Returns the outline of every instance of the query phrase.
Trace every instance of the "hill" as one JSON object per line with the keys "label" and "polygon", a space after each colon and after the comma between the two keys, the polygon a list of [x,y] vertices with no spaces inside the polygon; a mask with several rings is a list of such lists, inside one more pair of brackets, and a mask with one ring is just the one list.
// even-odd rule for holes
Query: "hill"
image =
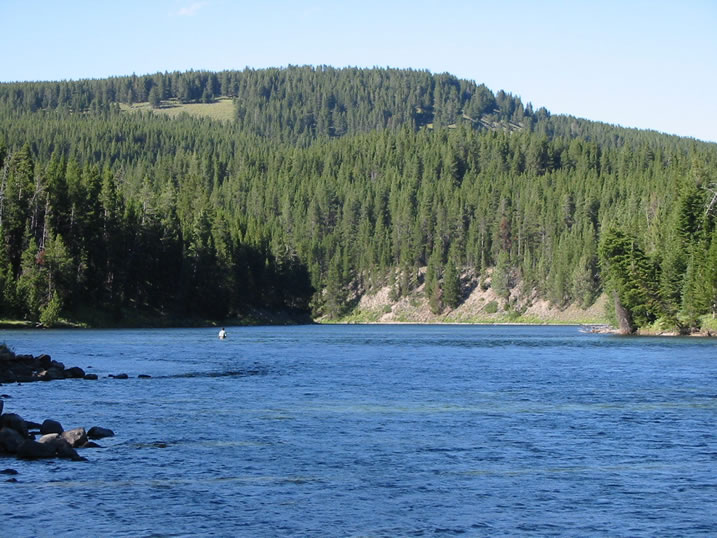
{"label": "hill", "polygon": [[[134,315],[219,320],[257,309],[308,313],[323,319],[346,319],[366,296],[388,287],[395,303],[422,298],[434,316],[459,309],[479,286],[495,293],[497,309],[545,301],[559,310],[571,307],[590,308],[602,293],[617,298],[619,319],[627,332],[655,323],[688,331],[717,309],[717,249],[714,200],[717,145],[551,114],[506,93],[448,75],[409,70],[290,67],[281,69],[161,74],[69,82],[0,84],[0,168],[3,180],[0,314],[51,322],[59,316],[85,317],[89,305],[117,319]],[[205,116],[203,111],[221,109],[220,120]]]}

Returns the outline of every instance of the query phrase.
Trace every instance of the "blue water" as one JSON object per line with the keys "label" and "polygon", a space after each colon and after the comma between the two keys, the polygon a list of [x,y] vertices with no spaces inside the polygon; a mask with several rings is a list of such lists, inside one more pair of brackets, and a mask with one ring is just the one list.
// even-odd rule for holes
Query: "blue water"
{"label": "blue water", "polygon": [[[0,393],[7,394],[5,410],[38,422],[53,417],[67,428],[98,425],[114,429],[116,437],[99,441],[103,448],[83,450],[89,462],[0,460],[0,467],[18,470],[17,484],[0,475],[0,536],[502,536],[717,536],[717,341],[691,338],[629,338],[579,333],[576,327],[398,326],[228,327],[229,339],[219,342],[214,329],[45,331],[0,331],[0,338],[19,353],[48,353],[68,366],[80,366],[101,376],[97,381],[71,380],[0,386]],[[106,376],[129,373],[128,381]]]}

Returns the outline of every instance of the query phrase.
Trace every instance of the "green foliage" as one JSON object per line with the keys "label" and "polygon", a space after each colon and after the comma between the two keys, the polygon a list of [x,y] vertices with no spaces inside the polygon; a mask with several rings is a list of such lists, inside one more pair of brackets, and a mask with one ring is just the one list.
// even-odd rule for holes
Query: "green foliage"
{"label": "green foliage", "polygon": [[635,240],[619,229],[613,227],[604,232],[599,248],[602,263],[605,268],[607,284],[615,291],[622,306],[627,312],[628,322],[633,328],[650,324],[663,313],[659,308],[656,272],[655,268]]}
{"label": "green foliage", "polygon": [[512,285],[511,279],[512,269],[510,265],[508,252],[502,250],[498,255],[496,265],[493,270],[491,282],[492,287],[496,294],[505,299],[509,296]]}
{"label": "green foliage", "polygon": [[443,298],[445,305],[451,308],[456,308],[460,303],[461,297],[460,282],[460,278],[454,261],[452,259],[446,264],[443,279]]}
{"label": "green foliage", "polygon": [[[521,274],[525,293],[536,292],[558,305],[590,305],[608,281],[640,325],[659,317],[690,325],[717,308],[717,254],[714,212],[707,207],[717,161],[716,145],[534,111],[514,96],[450,76],[410,70],[291,67],[283,69],[173,73],[73,82],[0,84],[0,177],[4,183],[1,199],[0,313],[37,320],[57,293],[66,314],[93,307],[116,317],[128,312],[210,318],[238,315],[254,308],[285,309],[337,317],[344,316],[357,292],[385,284],[391,274],[396,299],[417,286],[424,269],[425,295],[435,313],[461,302],[458,275],[467,269],[486,277],[492,268],[492,287],[506,298]],[[219,122],[197,117],[121,112],[118,105],[150,99],[154,104],[183,101],[194,107],[222,96],[235,99],[235,121]],[[615,223],[635,237],[617,237],[607,229]]]}
{"label": "green foliage", "polygon": [[495,301],[491,301],[485,305],[484,311],[488,314],[493,314],[497,313],[498,309],[498,303]]}
{"label": "green foliage", "polygon": [[57,292],[53,292],[51,300],[42,308],[39,319],[40,323],[45,327],[51,327],[56,325],[60,318],[60,313],[62,309],[62,303]]}
{"label": "green foliage", "polygon": [[21,297],[23,302],[22,307],[24,312],[26,312],[29,319],[38,319],[40,310],[43,305],[43,300],[45,296],[44,277],[42,268],[38,261],[38,248],[34,238],[30,238],[28,246],[22,254],[20,274],[17,283],[17,294]]}

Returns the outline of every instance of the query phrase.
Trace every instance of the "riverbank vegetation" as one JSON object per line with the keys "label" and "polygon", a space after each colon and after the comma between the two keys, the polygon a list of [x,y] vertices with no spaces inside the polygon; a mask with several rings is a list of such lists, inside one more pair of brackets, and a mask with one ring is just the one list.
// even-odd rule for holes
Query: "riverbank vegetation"
{"label": "riverbank vegetation", "polygon": [[[251,311],[283,312],[287,317],[337,319],[353,315],[362,297],[388,286],[394,303],[420,293],[433,313],[449,314],[466,302],[477,285],[495,292],[496,312],[509,312],[511,305],[544,300],[556,308],[590,307],[601,294],[607,294],[626,332],[654,324],[686,332],[698,327],[717,312],[716,144],[549,114],[510,94],[447,75],[410,70],[291,67],[282,69],[173,73],[77,81],[0,84],[0,315],[51,325],[63,317],[93,323],[97,309],[115,322],[146,318],[218,320],[241,317]],[[222,120],[201,115],[207,107],[222,111]],[[165,114],[187,105],[187,113]]]}

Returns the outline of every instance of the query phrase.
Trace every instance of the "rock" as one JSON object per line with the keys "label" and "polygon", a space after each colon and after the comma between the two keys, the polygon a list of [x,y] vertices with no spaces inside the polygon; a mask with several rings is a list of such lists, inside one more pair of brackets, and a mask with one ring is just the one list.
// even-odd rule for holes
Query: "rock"
{"label": "rock", "polygon": [[26,459],[39,459],[52,458],[56,456],[56,449],[52,444],[46,443],[40,443],[36,441],[27,439],[20,444],[17,450],[17,456]]}
{"label": "rock", "polygon": [[27,438],[28,434],[28,430],[27,426],[25,422],[18,414],[11,413],[0,415],[0,427],[6,427],[11,428],[18,432],[23,438]]}
{"label": "rock", "polygon": [[89,448],[103,448],[102,446],[98,444],[93,441],[89,441],[83,445],[79,448],[84,448],[82,449]]}
{"label": "rock", "polygon": [[97,374],[89,373],[87,374],[85,374],[84,379],[87,380],[97,380],[98,378]]}
{"label": "rock", "polygon": [[22,382],[45,381],[70,378],[84,378],[84,370],[78,367],[73,367],[66,370],[65,365],[61,362],[54,360],[46,354],[35,357],[26,354],[18,355],[0,345],[0,383],[11,382]]}
{"label": "rock", "polygon": [[111,375],[109,376],[112,377],[116,379],[127,379],[129,378],[128,374],[124,373],[120,373],[122,374],[113,375],[115,376]]}
{"label": "rock", "polygon": [[107,437],[112,437],[116,434],[110,429],[97,426],[94,426],[89,429],[87,433],[87,437],[94,440],[101,439]]}
{"label": "rock", "polygon": [[85,373],[83,369],[79,367],[75,366],[65,370],[65,373],[66,377],[71,378],[83,378],[85,377]]}
{"label": "rock", "polygon": [[34,371],[31,365],[17,362],[13,364],[9,371],[17,378],[28,378],[33,375]]}
{"label": "rock", "polygon": [[42,424],[40,428],[40,432],[42,435],[54,433],[61,434],[64,430],[61,424],[57,421],[50,419],[46,419]]}
{"label": "rock", "polygon": [[82,459],[74,448],[70,444],[67,440],[59,436],[46,442],[46,443],[54,447],[56,455],[61,458],[70,459],[77,461]]}
{"label": "rock", "polygon": [[151,376],[147,374],[142,374],[138,375],[138,378],[143,379],[147,379],[151,378]]}
{"label": "rock", "polygon": [[42,425],[33,421],[26,420],[25,422],[28,429],[28,431],[34,430],[39,433],[41,426]]}
{"label": "rock", "polygon": [[46,369],[50,367],[52,361],[50,355],[44,354],[43,354],[36,357],[36,361],[40,366],[42,368]]}
{"label": "rock", "polygon": [[66,378],[65,371],[54,366],[44,370],[40,371],[36,376],[39,380],[46,381],[57,380]]}
{"label": "rock", "polygon": [[0,474],[12,475],[16,475],[19,474],[18,471],[10,468],[7,468],[3,470],[0,470]]}
{"label": "rock", "polygon": [[11,454],[16,454],[18,448],[25,440],[16,430],[6,427],[0,428],[0,452]]}
{"label": "rock", "polygon": [[65,431],[60,436],[67,441],[73,448],[79,447],[85,444],[88,440],[87,434],[85,428],[80,427]]}
{"label": "rock", "polygon": [[59,438],[60,438],[60,433],[50,433],[43,435],[40,439],[36,440],[41,443],[50,443]]}

